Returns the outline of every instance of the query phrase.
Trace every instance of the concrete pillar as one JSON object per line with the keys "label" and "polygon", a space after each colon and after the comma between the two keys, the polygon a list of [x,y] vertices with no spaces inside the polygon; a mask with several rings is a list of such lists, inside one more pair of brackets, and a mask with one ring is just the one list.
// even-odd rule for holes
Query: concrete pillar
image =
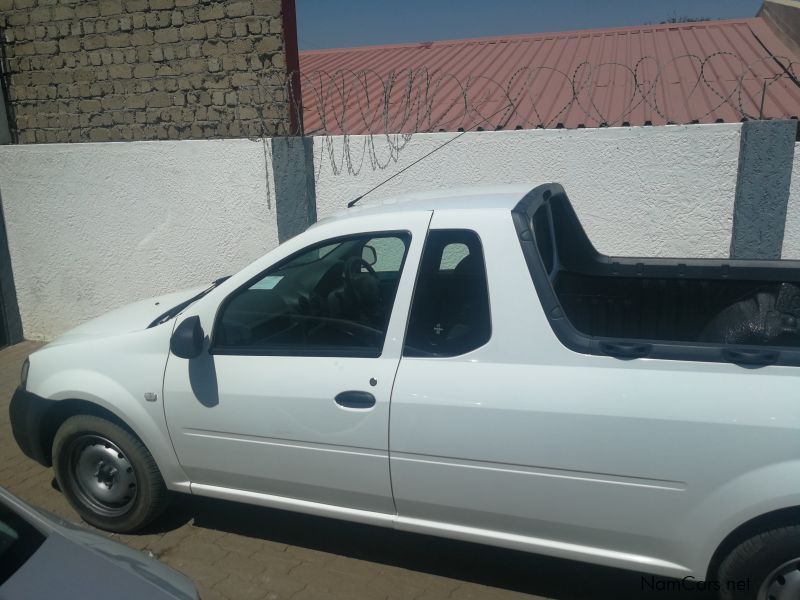
{"label": "concrete pillar", "polygon": [[278,228],[278,236],[281,243],[302,232],[317,220],[313,156],[313,137],[276,137],[271,140],[277,224]]}
{"label": "concrete pillar", "polygon": [[780,260],[784,235],[798,121],[790,120],[771,121],[748,121],[742,125],[739,165],[734,210],[730,257],[736,259],[757,259]]}

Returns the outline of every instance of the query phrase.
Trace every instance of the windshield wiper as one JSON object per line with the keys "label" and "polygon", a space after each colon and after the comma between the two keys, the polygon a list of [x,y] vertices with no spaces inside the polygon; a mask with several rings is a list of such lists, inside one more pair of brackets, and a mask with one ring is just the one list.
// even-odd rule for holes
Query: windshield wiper
{"label": "windshield wiper", "polygon": [[150,328],[164,323],[172,319],[190,305],[206,295],[231,276],[226,276],[217,279],[212,282],[211,286],[196,295],[173,307],[164,313],[160,315],[152,322],[147,326]]}

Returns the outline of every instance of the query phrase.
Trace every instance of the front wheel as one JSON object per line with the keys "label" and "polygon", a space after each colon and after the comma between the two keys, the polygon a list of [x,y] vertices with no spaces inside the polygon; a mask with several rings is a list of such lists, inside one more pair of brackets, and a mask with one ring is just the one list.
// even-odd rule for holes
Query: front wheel
{"label": "front wheel", "polygon": [[128,533],[141,529],[162,513],[169,501],[169,493],[152,456],[142,442],[128,431],[105,419],[88,415],[79,415],[67,419],[57,431],[53,444],[53,459],[56,478],[61,489],[73,507],[85,521],[101,529],[121,533]]}
{"label": "front wheel", "polygon": [[737,546],[721,564],[719,570],[719,578],[722,589],[721,596],[724,600],[786,600],[800,598],[800,526],[787,526],[767,531],[751,538]]}

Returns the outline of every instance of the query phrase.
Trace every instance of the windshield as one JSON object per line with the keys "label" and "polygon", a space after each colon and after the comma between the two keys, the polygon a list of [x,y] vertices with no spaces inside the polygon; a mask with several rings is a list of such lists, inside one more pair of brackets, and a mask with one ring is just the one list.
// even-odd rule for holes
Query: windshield
{"label": "windshield", "polygon": [[44,541],[44,535],[27,522],[4,506],[0,505],[0,586],[4,584],[36,551]]}

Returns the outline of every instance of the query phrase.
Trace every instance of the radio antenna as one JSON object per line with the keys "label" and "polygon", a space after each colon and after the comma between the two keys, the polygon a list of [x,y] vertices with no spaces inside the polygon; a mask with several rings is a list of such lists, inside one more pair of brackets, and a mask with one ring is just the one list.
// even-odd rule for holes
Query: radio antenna
{"label": "radio antenna", "polygon": [[[347,203],[347,207],[351,208],[368,195],[381,187],[393,179],[429,157],[451,143],[455,141],[470,131],[472,128],[459,132],[458,134],[398,171],[361,195]],[[503,111],[508,110],[509,106],[505,106],[493,113],[481,121],[471,127],[477,127],[481,125]]]}

